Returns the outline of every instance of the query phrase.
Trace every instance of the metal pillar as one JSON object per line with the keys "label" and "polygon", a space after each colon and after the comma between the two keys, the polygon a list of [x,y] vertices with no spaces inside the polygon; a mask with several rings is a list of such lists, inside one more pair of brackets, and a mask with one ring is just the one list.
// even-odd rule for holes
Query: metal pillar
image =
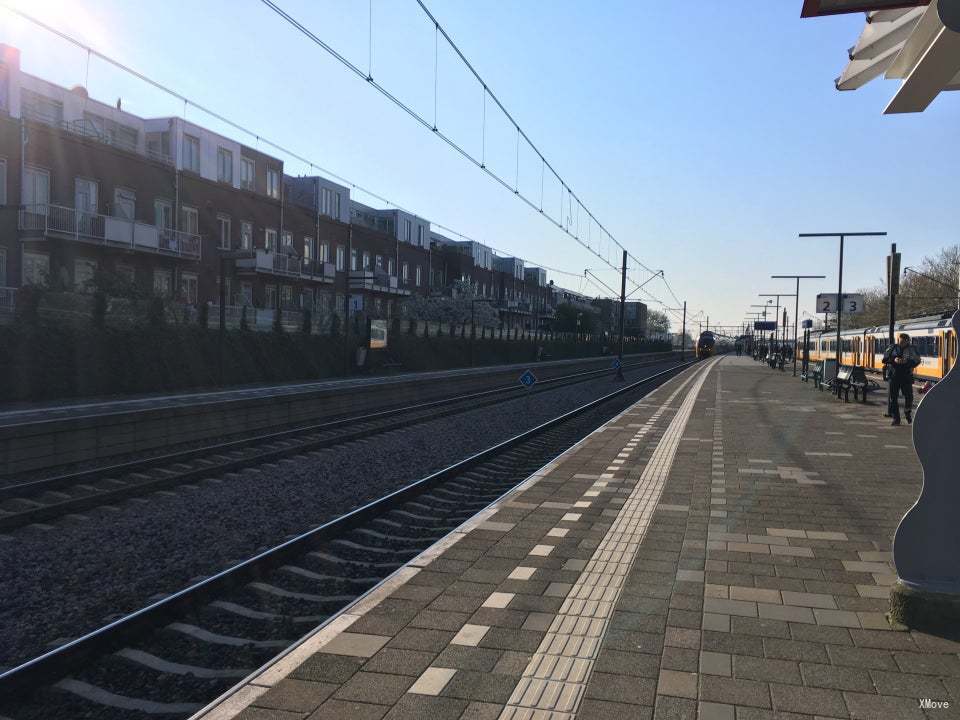
{"label": "metal pillar", "polygon": [[681,345],[681,361],[685,360],[685,338],[686,312],[687,304],[684,300],[683,307],[683,318],[682,322]]}
{"label": "metal pillar", "polygon": [[624,250],[622,256],[621,298],[620,303],[618,360],[618,366],[616,376],[616,380],[624,380],[622,367],[623,361],[624,335],[625,319],[626,280],[627,268],[627,251]]}

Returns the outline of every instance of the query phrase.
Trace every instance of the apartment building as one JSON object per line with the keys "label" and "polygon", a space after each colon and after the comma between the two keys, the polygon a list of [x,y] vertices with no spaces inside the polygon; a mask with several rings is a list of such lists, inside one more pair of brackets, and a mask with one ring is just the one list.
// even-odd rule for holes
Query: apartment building
{"label": "apartment building", "polygon": [[455,280],[470,280],[481,296],[491,298],[508,327],[544,328],[555,301],[542,268],[524,268],[522,260],[495,256],[491,248],[472,241],[454,241],[432,232],[429,220],[398,209],[377,209],[351,199],[350,189],[319,176],[287,177],[282,160],[180,117],[144,118],[90,97],[84,87],[64,88],[22,71],[18,49],[0,44],[0,288],[42,285],[85,291],[99,271],[130,281],[144,291],[192,305],[219,302],[221,282],[229,305],[258,307],[257,318],[279,311],[309,308],[319,316],[350,313],[389,318],[399,312],[403,300],[411,295],[449,292]]}

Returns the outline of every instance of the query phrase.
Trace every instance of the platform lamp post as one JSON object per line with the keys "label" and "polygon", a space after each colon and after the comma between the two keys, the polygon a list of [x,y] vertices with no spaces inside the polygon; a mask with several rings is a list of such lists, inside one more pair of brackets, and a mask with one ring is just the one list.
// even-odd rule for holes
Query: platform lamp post
{"label": "platform lamp post", "polygon": [[794,351],[793,376],[796,376],[797,368],[797,352],[796,352],[798,337],[799,298],[800,279],[825,279],[825,276],[817,275],[770,275],[774,279],[794,279],[796,283],[794,325]]}
{"label": "platform lamp post", "polygon": [[834,233],[798,233],[799,238],[821,238],[826,237],[839,238],[838,290],[837,297],[837,308],[836,319],[837,323],[836,334],[836,365],[838,373],[841,366],[842,351],[841,342],[843,298],[843,271],[844,243],[846,237],[885,237],[887,232],[856,232]]}

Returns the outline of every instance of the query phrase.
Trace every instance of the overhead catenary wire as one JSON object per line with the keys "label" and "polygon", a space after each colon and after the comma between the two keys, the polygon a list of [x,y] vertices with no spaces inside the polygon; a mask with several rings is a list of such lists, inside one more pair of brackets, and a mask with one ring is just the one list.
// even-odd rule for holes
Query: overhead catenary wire
{"label": "overhead catenary wire", "polygon": [[[103,61],[175,99],[182,104],[181,117],[186,120],[188,106],[193,108],[235,130],[254,139],[258,151],[262,144],[335,180],[356,191],[387,205],[417,217],[417,213],[407,209],[402,205],[301,155],[216,111],[185,96],[179,92],[139,71],[103,53],[72,36],[4,2],[0,2],[0,8],[9,12],[85,51],[88,58],[87,79],[89,75],[89,57],[95,57]],[[530,260],[483,242],[439,222],[431,221],[432,226],[461,239],[485,245],[500,256],[517,257],[532,266],[539,267],[554,273],[579,278],[581,273],[563,270]]]}
{"label": "overhead catenary wire", "polygon": [[[517,196],[532,209],[540,211],[532,199],[519,190],[516,181],[512,187],[509,181],[485,165],[484,158],[477,158],[469,151],[440,130],[435,130],[429,121],[385,87],[370,77],[366,76],[352,63],[272,0],[261,0],[261,2],[358,76],[362,78],[417,122],[440,138],[465,159],[483,171],[505,189]],[[555,177],[561,186],[561,193],[566,190],[578,202],[614,244],[626,251],[636,264],[651,274],[655,272],[626,250],[578,197],[536,146],[470,63],[443,27],[421,0],[416,1],[432,23],[491,98],[517,130],[518,140],[522,137]],[[556,220],[547,213],[541,213],[559,229],[612,267],[616,267],[611,261],[588,245],[563,223],[562,205],[560,217]]]}

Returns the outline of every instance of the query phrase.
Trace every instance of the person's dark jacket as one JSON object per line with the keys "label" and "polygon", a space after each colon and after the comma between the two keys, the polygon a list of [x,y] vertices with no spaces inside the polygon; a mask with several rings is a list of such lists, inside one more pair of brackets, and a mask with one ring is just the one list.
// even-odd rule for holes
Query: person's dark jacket
{"label": "person's dark jacket", "polygon": [[[899,344],[895,344],[888,347],[884,353],[883,359],[883,363],[886,369],[886,375],[890,376],[891,374],[899,380],[908,380],[912,379],[913,369],[920,364],[920,356],[916,349],[911,345],[902,348]],[[902,358],[906,361],[898,364],[893,361],[898,358]]]}

